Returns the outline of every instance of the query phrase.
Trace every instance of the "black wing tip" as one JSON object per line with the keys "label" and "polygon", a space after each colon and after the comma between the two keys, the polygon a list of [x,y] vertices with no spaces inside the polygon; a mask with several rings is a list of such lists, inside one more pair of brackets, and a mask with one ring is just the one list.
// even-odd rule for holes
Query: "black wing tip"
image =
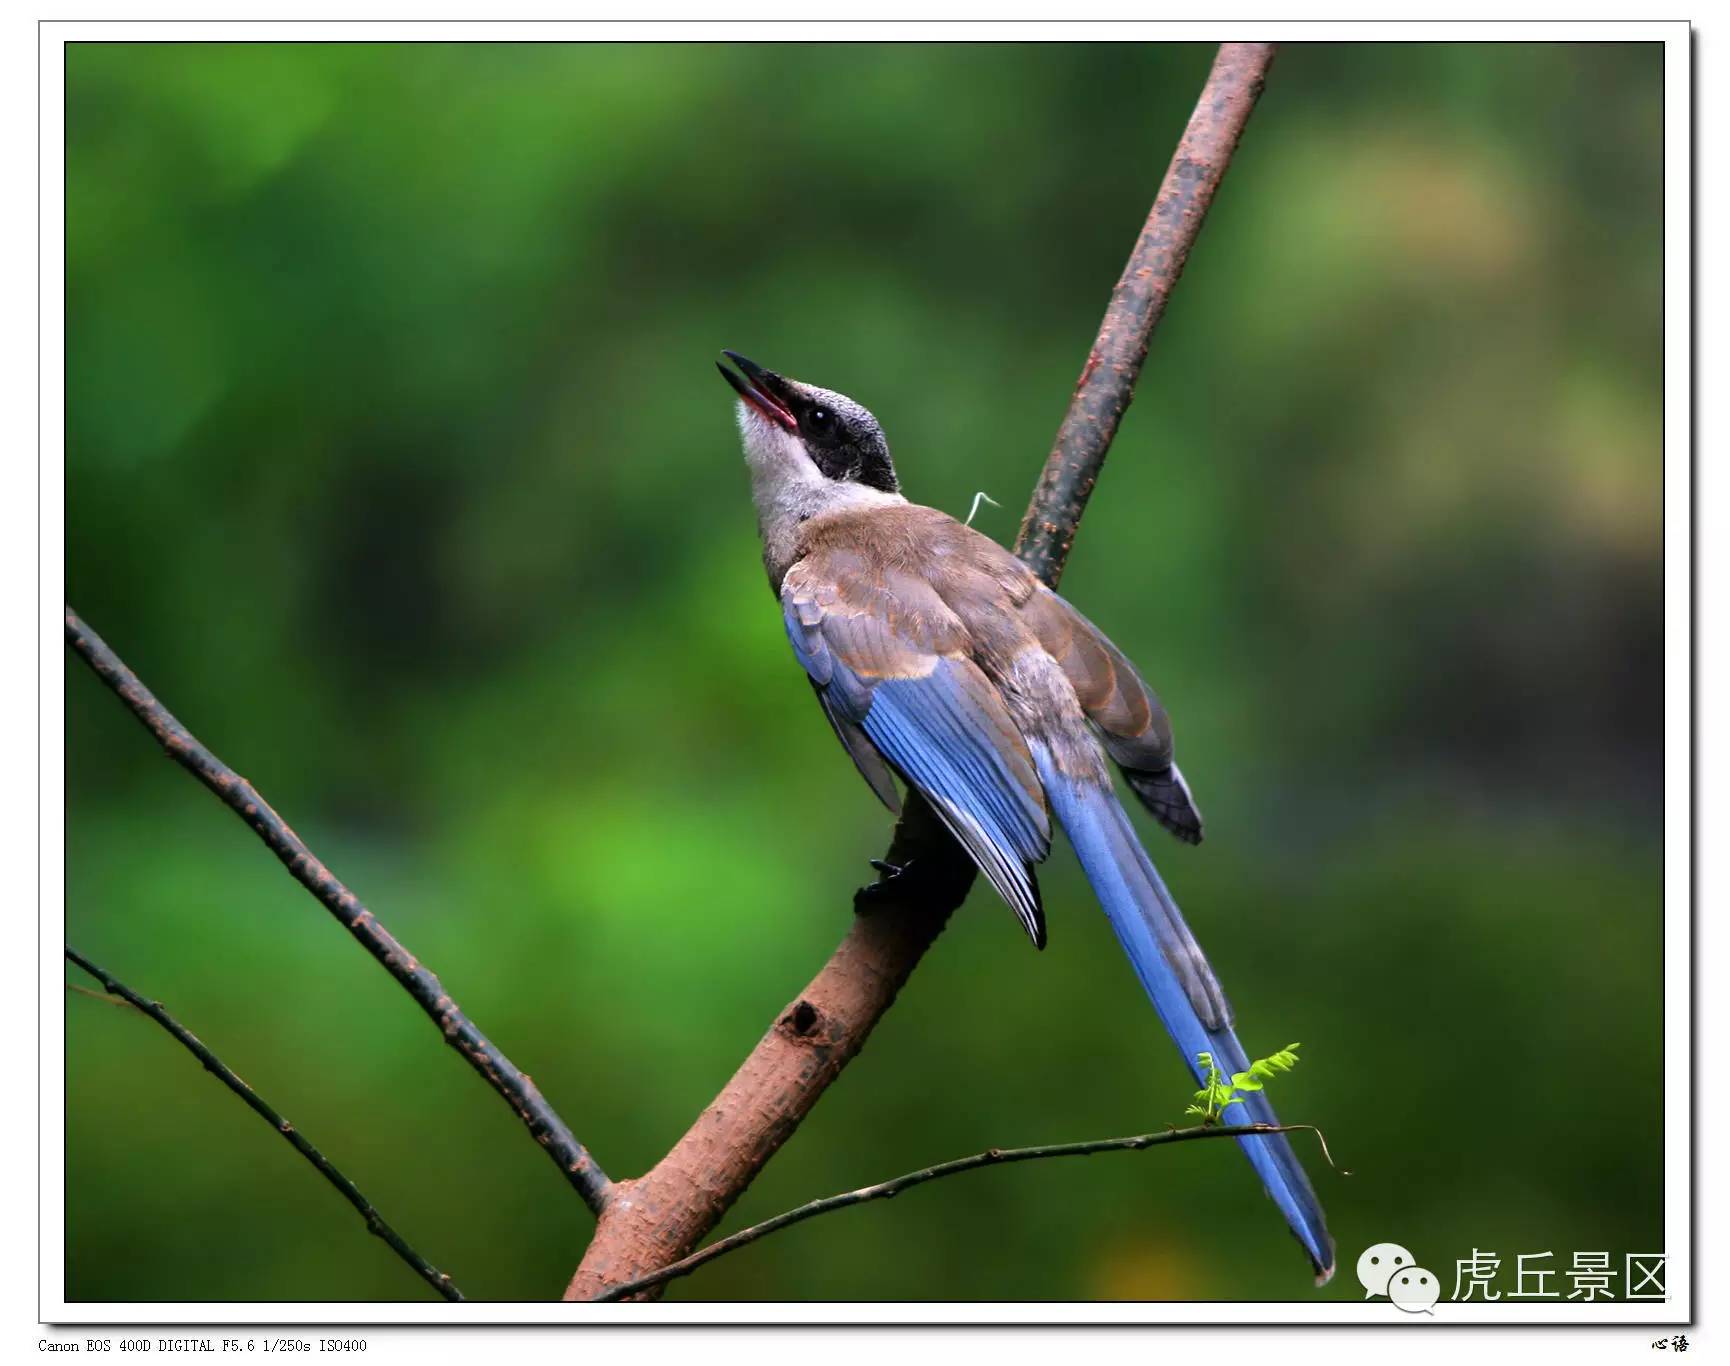
{"label": "black wing tip", "polygon": [[1124,769],[1124,775],[1129,785],[1143,805],[1167,831],[1181,842],[1192,846],[1201,844],[1205,835],[1203,818],[1179,769],[1174,764],[1158,772]]}
{"label": "black wing tip", "polygon": [[1027,881],[1027,901],[1023,904],[1011,903],[1035,949],[1041,951],[1046,947],[1048,938],[1041,893],[1033,865],[1029,864],[1025,869]]}

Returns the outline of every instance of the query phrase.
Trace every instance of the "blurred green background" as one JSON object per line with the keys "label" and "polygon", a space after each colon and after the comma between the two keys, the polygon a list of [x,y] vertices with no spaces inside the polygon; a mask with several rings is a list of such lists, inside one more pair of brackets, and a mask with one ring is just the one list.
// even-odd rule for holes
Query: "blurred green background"
{"label": "blurred green background", "polygon": [[[674,1141],[838,941],[888,824],[813,705],[764,584],[720,346],[859,397],[883,419],[910,496],[963,515],[977,489],[994,496],[975,523],[1006,543],[1212,55],[1204,46],[77,45],[68,48],[68,598],[199,736],[250,778],[540,1086],[612,1174],[640,1173]],[[1072,559],[1064,590],[1136,659],[1167,701],[1211,837],[1193,851],[1142,828],[1230,990],[1252,1055],[1301,1039],[1305,1064],[1276,1088],[1284,1116],[1324,1126],[1346,1178],[1300,1142],[1339,1239],[1343,1273],[1321,1293],[1236,1151],[1217,1144],[973,1174],[775,1236],[673,1288],[676,1299],[1363,1298],[1351,1268],[1368,1242],[1397,1240],[1445,1277],[1473,1248],[1516,1253],[1661,1248],[1661,55],[1658,46],[1363,45],[1285,49],[1173,302]],[[556,1297],[593,1225],[549,1163],[396,987],[76,661],[68,660],[68,941],[171,1009],[341,1164],[406,1236],[478,1299]],[[812,1197],[983,1148],[1135,1132],[1180,1118],[1191,1086],[1065,850],[1045,872],[1052,946],[1035,954],[1005,908],[976,890],[861,1057],[728,1219],[733,1228]],[[72,1299],[408,1299],[426,1292],[300,1159],[143,1018],[68,993],[68,1294]]]}

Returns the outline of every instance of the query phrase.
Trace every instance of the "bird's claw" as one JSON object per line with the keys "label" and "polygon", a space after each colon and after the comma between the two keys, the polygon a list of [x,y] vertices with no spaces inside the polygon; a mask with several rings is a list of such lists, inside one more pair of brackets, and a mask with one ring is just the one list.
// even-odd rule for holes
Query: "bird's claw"
{"label": "bird's claw", "polygon": [[854,901],[855,913],[865,914],[892,900],[903,900],[916,881],[915,868],[918,860],[908,860],[906,864],[898,865],[874,857],[869,863],[881,876],[875,881],[856,890]]}

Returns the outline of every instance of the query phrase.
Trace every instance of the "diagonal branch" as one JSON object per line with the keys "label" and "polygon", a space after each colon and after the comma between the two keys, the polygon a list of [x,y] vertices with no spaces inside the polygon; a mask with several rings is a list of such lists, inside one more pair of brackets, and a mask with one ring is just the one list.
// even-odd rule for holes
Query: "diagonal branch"
{"label": "diagonal branch", "polygon": [[417,1253],[383,1218],[360,1190],[287,1120],[277,1112],[194,1035],[178,1023],[159,1002],[145,999],[100,967],[67,946],[64,957],[95,979],[112,995],[151,1018],[202,1062],[203,1066],[265,1120],[311,1163],[362,1216],[369,1231],[385,1242],[411,1268],[448,1301],[461,1301],[465,1299],[447,1273],[440,1272]]}
{"label": "diagonal branch", "polygon": [[622,1300],[687,1275],[714,1260],[769,1235],[819,1215],[878,1200],[889,1199],[930,1181],[988,1167],[1038,1160],[1092,1155],[1105,1152],[1136,1151],[1173,1143],[1246,1135],[1315,1132],[1325,1155],[1328,1148],[1320,1130],[1311,1125],[1214,1125],[1174,1128],[1132,1136],[1009,1149],[996,1148],[916,1170],[884,1182],[812,1201],[723,1238],[656,1272],[612,1288],[595,1297],[599,1301]]}
{"label": "diagonal branch", "polygon": [[1112,293],[1098,337],[1087,359],[1017,537],[1017,554],[1054,589],[1058,585],[1080,519],[1123,416],[1129,406],[1150,343],[1247,122],[1261,94],[1276,45],[1222,43],[1209,76],[1120,279]]}
{"label": "diagonal branch", "polygon": [[601,1214],[613,1185],[535,1086],[464,1014],[433,972],[423,966],[310,850],[250,784],[197,740],[158,700],[93,630],[67,607],[65,617],[67,642],[159,741],[169,756],[189,771],[245,821],[287,868],[414,998],[445,1038],[511,1107],[596,1215]]}
{"label": "diagonal branch", "polygon": [[[721,1092],[667,1155],[641,1178],[620,1181],[564,1297],[589,1300],[678,1261],[698,1246],[851,1061],[971,886],[975,870],[921,801],[909,799],[885,860],[897,866],[920,860],[920,887],[896,892],[855,921],[831,959],[770,1029]],[[1164,308],[1263,85],[1274,51],[1272,44],[1223,44],[1110,303],[1018,537],[1016,551],[1048,583],[1055,585]]]}

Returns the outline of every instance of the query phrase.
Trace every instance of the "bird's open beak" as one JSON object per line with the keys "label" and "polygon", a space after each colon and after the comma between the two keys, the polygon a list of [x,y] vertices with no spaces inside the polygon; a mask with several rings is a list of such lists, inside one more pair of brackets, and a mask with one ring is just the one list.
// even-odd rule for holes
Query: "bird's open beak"
{"label": "bird's open beak", "polygon": [[780,377],[733,351],[724,350],[723,354],[738,367],[738,374],[717,361],[717,369],[744,401],[772,422],[789,431],[796,431],[797,423],[792,413],[780,397],[782,382]]}

